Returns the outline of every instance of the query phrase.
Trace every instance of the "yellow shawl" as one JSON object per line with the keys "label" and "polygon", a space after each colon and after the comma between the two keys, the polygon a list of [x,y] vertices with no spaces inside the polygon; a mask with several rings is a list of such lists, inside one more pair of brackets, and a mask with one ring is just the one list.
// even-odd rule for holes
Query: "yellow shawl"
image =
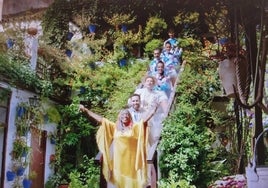
{"label": "yellow shawl", "polygon": [[[116,188],[141,188],[145,186],[147,181],[147,146],[147,136],[145,128],[143,121],[134,124],[131,129],[126,132],[121,132],[116,129],[116,124],[104,118],[103,117],[102,124],[97,133],[96,137],[98,146],[103,155],[103,167],[102,171],[104,176],[106,180],[112,183],[118,187]],[[113,151],[111,151],[111,145],[113,141]]]}

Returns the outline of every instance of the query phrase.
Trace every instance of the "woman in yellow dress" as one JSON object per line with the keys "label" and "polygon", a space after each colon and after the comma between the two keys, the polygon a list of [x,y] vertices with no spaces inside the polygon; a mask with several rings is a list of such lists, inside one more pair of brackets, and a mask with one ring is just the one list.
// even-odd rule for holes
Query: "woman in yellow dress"
{"label": "woman in yellow dress", "polygon": [[[139,122],[133,123],[130,112],[126,109],[122,110],[119,114],[118,119],[116,123],[110,121],[84,107],[83,104],[79,106],[80,111],[84,112],[90,117],[101,123],[96,136],[98,146],[103,155],[103,167],[102,171],[105,178],[107,182],[111,182],[113,184],[118,188],[144,188],[147,184],[147,122],[152,116],[156,109],[156,108],[145,118]],[[112,153],[110,147],[113,141],[113,146]]]}

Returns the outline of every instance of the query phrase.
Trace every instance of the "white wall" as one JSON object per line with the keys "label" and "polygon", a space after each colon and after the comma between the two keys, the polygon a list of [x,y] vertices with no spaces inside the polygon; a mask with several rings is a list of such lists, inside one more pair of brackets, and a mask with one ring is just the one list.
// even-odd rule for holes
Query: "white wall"
{"label": "white wall", "polygon": [[[25,90],[21,90],[14,88],[10,87],[7,83],[0,82],[0,87],[7,88],[11,88],[12,93],[11,97],[10,106],[9,120],[8,131],[7,140],[6,155],[5,172],[6,175],[6,171],[11,170],[12,162],[10,153],[11,153],[13,145],[13,141],[15,137],[15,133],[16,129],[15,125],[16,109],[17,105],[22,102],[26,102],[27,103],[29,99],[29,97],[32,97],[37,94],[29,92]],[[51,144],[49,139],[47,139],[47,144],[45,162],[45,181],[47,181],[48,177],[52,172],[53,174],[53,170],[49,168],[49,159],[50,155],[55,153],[55,145]],[[48,133],[53,131],[56,129],[56,125],[52,123],[48,123],[43,126],[41,126],[44,131],[45,129]],[[13,185],[14,181],[7,181],[6,177],[4,177],[5,179],[4,184],[4,188],[13,188],[12,183]],[[29,138],[26,140],[30,140]],[[27,143],[30,144],[30,142]]]}

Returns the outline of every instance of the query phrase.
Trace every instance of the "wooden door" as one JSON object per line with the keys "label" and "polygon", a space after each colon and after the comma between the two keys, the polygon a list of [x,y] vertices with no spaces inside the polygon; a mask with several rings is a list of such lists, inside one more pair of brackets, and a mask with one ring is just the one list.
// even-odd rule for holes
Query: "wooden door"
{"label": "wooden door", "polygon": [[33,128],[31,130],[31,140],[32,154],[30,164],[30,173],[35,171],[37,176],[32,180],[32,184],[31,188],[40,188],[44,187],[44,177],[45,163],[45,159],[46,143],[47,131],[37,130],[39,129]]}

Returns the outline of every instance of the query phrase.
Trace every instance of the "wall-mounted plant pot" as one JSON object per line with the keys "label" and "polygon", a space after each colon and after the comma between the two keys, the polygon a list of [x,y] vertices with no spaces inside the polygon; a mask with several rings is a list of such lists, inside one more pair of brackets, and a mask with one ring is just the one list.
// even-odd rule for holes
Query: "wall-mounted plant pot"
{"label": "wall-mounted plant pot", "polygon": [[125,25],[121,25],[121,29],[124,33],[127,32],[127,26]]}
{"label": "wall-mounted plant pot", "polygon": [[28,152],[26,151],[25,150],[22,154],[22,157],[27,157]]}
{"label": "wall-mounted plant pot", "polygon": [[72,32],[68,32],[67,35],[67,39],[69,42],[72,38],[74,34]]}
{"label": "wall-mounted plant pot", "polygon": [[32,183],[32,181],[28,179],[23,179],[23,183],[22,181],[23,185],[23,188],[30,188]]}
{"label": "wall-mounted plant pot", "polygon": [[51,154],[50,157],[50,163],[57,161],[56,160],[56,155],[55,154]]}
{"label": "wall-mounted plant pot", "polygon": [[8,49],[12,48],[14,44],[14,41],[13,40],[9,38],[8,40],[7,38],[6,44]]}
{"label": "wall-mounted plant pot", "polygon": [[94,62],[90,62],[92,63],[89,63],[89,67],[93,70],[97,69],[96,68],[96,64]]}
{"label": "wall-mounted plant pot", "polygon": [[45,114],[43,117],[44,123],[48,123],[49,122],[49,118],[48,114]]}
{"label": "wall-mounted plant pot", "polygon": [[53,137],[50,138],[50,143],[52,144],[56,144],[56,139]]}
{"label": "wall-mounted plant pot", "polygon": [[16,173],[12,171],[7,171],[6,173],[7,181],[13,181],[15,179],[16,175]]}
{"label": "wall-mounted plant pot", "polygon": [[36,35],[38,32],[37,28],[31,27],[27,29],[27,33],[30,35]]}
{"label": "wall-mounted plant pot", "polygon": [[82,86],[80,88],[80,94],[82,94],[86,93],[86,88]]}
{"label": "wall-mounted plant pot", "polygon": [[26,112],[26,108],[22,106],[18,106],[17,109],[17,115],[18,117],[22,117],[25,113]]}
{"label": "wall-mounted plant pot", "polygon": [[65,54],[69,57],[73,56],[72,55],[72,51],[68,49],[65,51]]}
{"label": "wall-mounted plant pot", "polygon": [[221,38],[220,40],[219,38],[219,43],[220,45],[224,45],[228,42],[228,38]]}
{"label": "wall-mounted plant pot", "polygon": [[38,48],[37,52],[39,56],[41,56],[45,54],[45,49],[43,48]]}
{"label": "wall-mounted plant pot", "polygon": [[23,176],[25,169],[24,167],[19,167],[17,170],[16,174],[18,175],[16,176]]}
{"label": "wall-mounted plant pot", "polygon": [[88,27],[90,33],[95,33],[96,29],[96,25],[90,24]]}
{"label": "wall-mounted plant pot", "polygon": [[121,59],[119,62],[119,66],[122,67],[126,66],[127,64],[127,60],[125,59]]}

